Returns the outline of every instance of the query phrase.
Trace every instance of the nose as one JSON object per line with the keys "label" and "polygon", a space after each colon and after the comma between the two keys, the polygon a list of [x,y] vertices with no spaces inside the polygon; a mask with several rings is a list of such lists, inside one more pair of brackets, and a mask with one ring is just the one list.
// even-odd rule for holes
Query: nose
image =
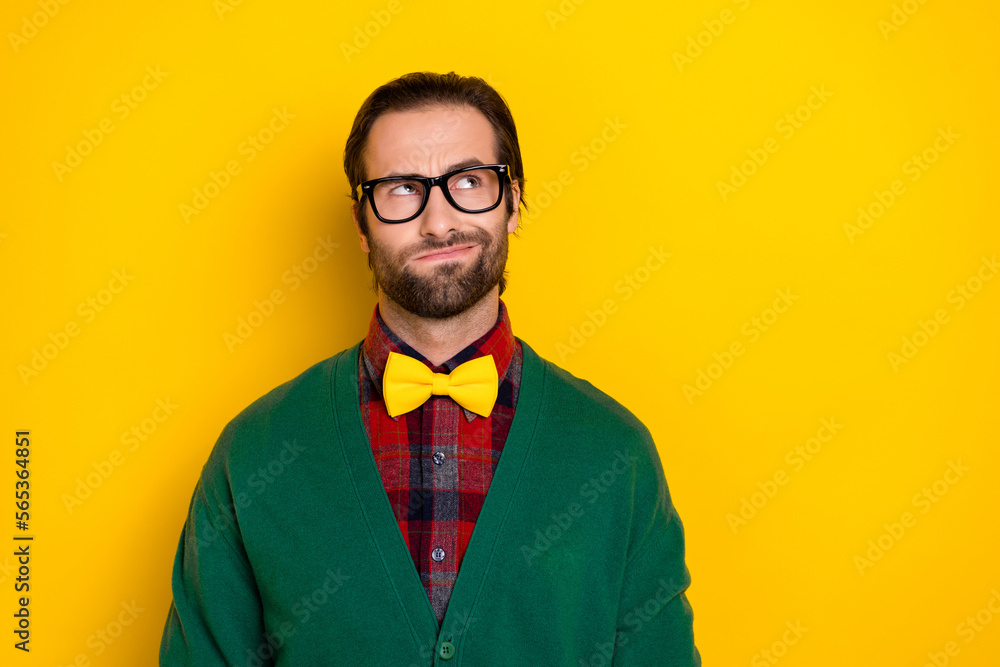
{"label": "nose", "polygon": [[431,188],[428,197],[428,201],[423,212],[417,219],[420,223],[422,236],[435,236],[444,237],[459,228],[459,219],[461,212],[454,208],[447,200],[442,189],[448,186],[442,182],[439,186]]}

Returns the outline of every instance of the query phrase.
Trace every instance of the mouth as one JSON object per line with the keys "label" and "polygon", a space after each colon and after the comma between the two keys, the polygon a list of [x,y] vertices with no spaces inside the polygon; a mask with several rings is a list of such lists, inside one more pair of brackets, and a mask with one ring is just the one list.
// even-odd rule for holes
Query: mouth
{"label": "mouth", "polygon": [[455,245],[435,250],[431,252],[419,256],[413,259],[424,261],[443,260],[462,257],[470,252],[474,248],[479,244],[457,244]]}

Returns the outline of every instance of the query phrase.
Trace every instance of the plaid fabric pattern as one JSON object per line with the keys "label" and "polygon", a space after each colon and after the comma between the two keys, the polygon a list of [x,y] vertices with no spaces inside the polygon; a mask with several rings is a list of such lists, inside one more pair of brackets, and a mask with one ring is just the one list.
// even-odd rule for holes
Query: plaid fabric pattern
{"label": "plaid fabric pattern", "polygon": [[[521,377],[522,353],[520,342],[513,336],[505,304],[500,300],[497,320],[492,329],[440,366],[435,366],[386,327],[376,304],[359,360],[360,407],[364,425],[389,501],[439,623],[443,618],[460,567],[512,422]],[[459,406],[451,397],[432,395],[421,407],[393,418],[388,415],[382,396],[382,374],[390,351],[405,354],[425,363],[433,372],[449,373],[465,361],[492,353],[500,380],[497,400],[489,417],[484,418]]]}

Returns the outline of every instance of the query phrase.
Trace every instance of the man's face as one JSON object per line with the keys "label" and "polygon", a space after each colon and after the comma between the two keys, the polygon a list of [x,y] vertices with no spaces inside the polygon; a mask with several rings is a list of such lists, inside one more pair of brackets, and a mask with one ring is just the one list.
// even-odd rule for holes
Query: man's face
{"label": "man's face", "polygon": [[[438,187],[431,188],[427,205],[418,217],[408,222],[396,224],[382,223],[373,213],[366,197],[365,202],[369,234],[362,234],[355,214],[362,250],[371,253],[373,272],[382,296],[389,298],[404,309],[421,317],[446,318],[464,312],[496,288],[502,276],[507,257],[508,235],[517,229],[520,191],[515,180],[512,187],[514,212],[507,221],[505,201],[492,211],[476,214],[464,213],[451,206]],[[459,163],[475,160],[482,164],[496,164],[493,127],[482,113],[472,107],[438,107],[425,111],[389,112],[376,119],[368,138],[366,152],[366,178],[373,179],[395,174],[415,174],[431,177],[453,171]]]}

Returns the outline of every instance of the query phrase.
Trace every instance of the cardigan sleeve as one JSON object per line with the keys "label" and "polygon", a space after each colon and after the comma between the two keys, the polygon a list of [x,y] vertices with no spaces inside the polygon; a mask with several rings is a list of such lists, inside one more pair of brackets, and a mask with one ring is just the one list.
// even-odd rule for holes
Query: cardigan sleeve
{"label": "cardigan sleeve", "polygon": [[693,630],[693,612],[685,594],[691,580],[684,559],[684,533],[681,521],[671,501],[659,457],[650,438],[648,445],[649,458],[640,456],[640,462],[652,464],[637,469],[633,532],[635,547],[626,563],[619,608],[613,667],[692,667],[701,665],[700,655],[694,643]]}
{"label": "cardigan sleeve", "polygon": [[216,509],[220,504],[216,498],[227,494],[208,491],[200,478],[192,498],[188,516],[182,531],[172,573],[173,600],[164,629],[160,646],[159,663],[161,667],[208,667],[249,664],[261,666],[272,665],[271,649],[266,640],[261,599],[233,513]]}

